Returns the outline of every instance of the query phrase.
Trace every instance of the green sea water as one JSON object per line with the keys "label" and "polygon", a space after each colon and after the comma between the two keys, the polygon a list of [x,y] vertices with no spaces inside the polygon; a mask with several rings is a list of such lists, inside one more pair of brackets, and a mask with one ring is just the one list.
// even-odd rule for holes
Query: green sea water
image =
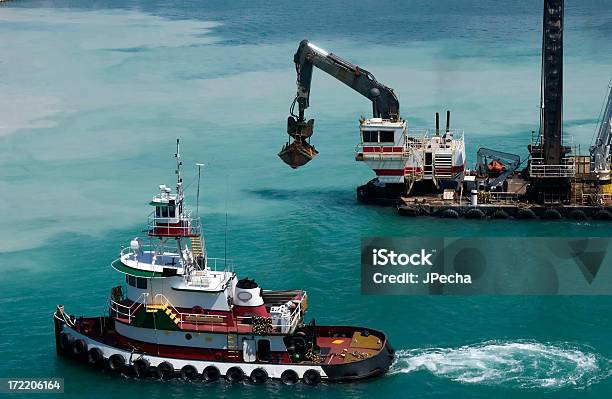
{"label": "green sea water", "polygon": [[[103,0],[87,3],[72,1],[15,1],[0,7],[0,189],[4,198],[0,213],[0,268],[0,377],[64,377],[67,397],[335,397],[606,398],[612,396],[611,297],[389,297],[360,295],[360,238],[369,236],[610,236],[610,224],[591,222],[485,222],[399,218],[394,209],[358,205],[354,188],[373,177],[367,167],[354,161],[358,117],[370,113],[369,102],[315,70],[309,114],[317,120],[314,142],[321,154],[303,169],[291,170],[275,156],[283,143],[287,111],[296,89],[292,57],[300,39],[306,38],[369,70],[398,93],[402,115],[412,127],[431,127],[435,111],[452,110],[453,127],[465,129],[469,164],[473,164],[476,148],[486,146],[525,155],[530,132],[538,127],[541,1],[488,2],[483,0],[326,2],[120,1]],[[195,204],[195,162],[205,162],[200,206],[211,256],[223,256],[226,212],[228,216],[227,251],[241,276],[255,278],[265,288],[305,288],[310,296],[310,314],[320,324],[357,324],[385,330],[399,355],[389,375],[363,383],[283,386],[275,383],[263,386],[140,381],[105,374],[56,357],[51,314],[59,302],[76,315],[103,315],[110,288],[122,280],[109,266],[123,244],[142,233],[150,199],[159,184],[174,182],[174,140],[180,136],[189,198]],[[612,67],[612,13],[607,1],[567,1],[566,6],[565,130],[584,151],[589,146]]]}

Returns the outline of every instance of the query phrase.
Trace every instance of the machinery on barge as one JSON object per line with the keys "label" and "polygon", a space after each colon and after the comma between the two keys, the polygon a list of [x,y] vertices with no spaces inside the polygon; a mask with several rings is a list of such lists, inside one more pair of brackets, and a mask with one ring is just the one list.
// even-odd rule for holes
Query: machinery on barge
{"label": "machinery on barge", "polygon": [[178,378],[211,382],[223,378],[233,382],[249,380],[256,385],[271,379],[279,379],[286,384],[303,383],[313,385],[323,381],[357,380],[386,373],[395,355],[384,333],[370,328],[343,326],[319,326],[313,321],[305,323],[308,296],[305,290],[264,290],[250,278],[238,279],[230,260],[208,257],[199,217],[186,208],[181,175],[180,153],[177,140],[176,192],[162,184],[150,203],[154,208],[148,218],[146,239],[134,238],[110,266],[125,278],[125,284],[111,288],[107,315],[96,317],[76,317],[67,313],[60,304],[54,314],[55,334],[57,353],[109,371],[139,377]]}
{"label": "machinery on barge", "polygon": [[[358,188],[358,196],[362,201],[395,200],[402,195],[418,193],[432,194],[441,192],[446,188],[456,188],[463,177],[466,159],[463,132],[450,129],[450,114],[447,110],[446,129],[441,132],[437,113],[435,131],[409,128],[407,122],[400,117],[399,100],[392,89],[377,81],[372,73],[316,46],[306,40],[300,43],[294,58],[297,75],[297,94],[291,105],[287,132],[294,141],[285,143],[278,156],[293,169],[305,165],[319,153],[310,142],[314,127],[314,119],[305,120],[305,111],[309,106],[310,92],[313,68],[317,67],[372,101],[372,117],[359,119],[360,140],[355,151],[355,159],[364,163],[374,171],[376,178]],[[298,108],[295,114],[296,103]]]}
{"label": "machinery on barge", "polygon": [[[360,142],[357,147],[355,160],[365,162],[378,176],[357,189],[357,197],[361,202],[397,206],[400,214],[406,216],[430,215],[451,218],[463,217],[480,219],[484,218],[555,219],[568,218],[577,220],[586,219],[612,220],[612,186],[610,177],[612,130],[612,94],[609,87],[599,126],[588,155],[578,154],[571,138],[563,133],[563,0],[544,0],[543,17],[540,128],[538,133],[532,132],[528,159],[522,162],[520,156],[486,148],[479,148],[475,168],[467,171],[463,132],[451,130],[449,111],[445,130],[441,132],[437,113],[435,134],[408,129],[407,122],[399,117],[399,102],[392,89],[377,82],[372,74],[306,41],[301,42],[294,59],[298,77],[298,90],[290,111],[288,132],[294,141],[285,145],[279,155],[286,163],[295,168],[304,165],[318,153],[310,143],[315,120],[305,120],[304,111],[309,105],[309,94],[313,66],[320,68],[371,100],[373,105],[373,117],[360,119]],[[298,114],[293,113],[297,102]]]}

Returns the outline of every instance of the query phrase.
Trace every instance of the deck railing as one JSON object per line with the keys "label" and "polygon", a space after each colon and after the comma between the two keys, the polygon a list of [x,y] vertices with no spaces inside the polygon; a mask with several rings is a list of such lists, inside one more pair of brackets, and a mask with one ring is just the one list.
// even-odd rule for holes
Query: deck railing
{"label": "deck railing", "polygon": [[161,217],[157,216],[155,210],[148,215],[147,226],[147,231],[152,235],[175,236],[183,236],[187,237],[200,236],[202,232],[201,221],[198,217],[192,217],[192,211],[189,209],[184,211],[180,218]]}
{"label": "deck railing", "polygon": [[[109,308],[111,317],[125,320],[131,325],[137,312],[151,308],[155,308],[159,310],[161,307],[169,309],[174,314],[178,321],[177,325],[182,329],[188,327],[197,331],[224,332],[229,333],[240,332],[240,327],[248,326],[252,328],[255,318],[250,316],[242,316],[236,317],[231,320],[232,315],[207,314],[188,312],[183,312],[176,308],[164,294],[156,294],[149,303],[149,293],[142,293],[139,298],[128,306],[121,303],[111,297],[109,300],[110,305]],[[271,326],[273,330],[269,332],[287,332],[292,330],[297,327],[302,317],[303,304],[306,299],[305,292],[301,299],[295,304],[295,308],[291,311],[288,323],[276,322],[272,321]]]}
{"label": "deck railing", "polygon": [[126,319],[130,325],[134,317],[138,311],[142,308],[147,306],[148,293],[142,293],[137,299],[128,306],[119,302],[124,298],[118,298],[116,299],[111,296],[109,299],[109,308],[110,316],[115,318],[122,319]]}

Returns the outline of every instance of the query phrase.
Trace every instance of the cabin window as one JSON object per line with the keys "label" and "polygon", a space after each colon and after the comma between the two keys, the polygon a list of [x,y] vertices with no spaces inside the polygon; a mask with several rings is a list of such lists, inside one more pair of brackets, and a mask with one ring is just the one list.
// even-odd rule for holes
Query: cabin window
{"label": "cabin window", "polygon": [[136,285],[136,278],[134,276],[130,275],[126,275],[127,279],[128,286],[129,285],[135,287]]}
{"label": "cabin window", "polygon": [[378,131],[363,131],[362,134],[363,138],[363,142],[370,142],[368,143],[374,142],[378,142]]}
{"label": "cabin window", "polygon": [[169,206],[168,210],[168,214],[170,218],[174,218],[175,216],[175,206]]}
{"label": "cabin window", "polygon": [[380,131],[380,142],[391,142],[391,143],[395,142],[394,137],[394,131]]}
{"label": "cabin window", "polygon": [[271,350],[270,341],[266,339],[261,339],[257,341],[257,358],[260,360],[266,361],[271,359]]}
{"label": "cabin window", "polygon": [[161,207],[156,207],[156,217],[159,217],[157,218],[161,217]]}
{"label": "cabin window", "polygon": [[137,279],[136,277],[136,287],[139,289],[147,289],[147,279],[138,277]]}
{"label": "cabin window", "polygon": [[164,206],[163,208],[162,206],[162,216],[163,218],[167,218],[168,216],[168,207]]}

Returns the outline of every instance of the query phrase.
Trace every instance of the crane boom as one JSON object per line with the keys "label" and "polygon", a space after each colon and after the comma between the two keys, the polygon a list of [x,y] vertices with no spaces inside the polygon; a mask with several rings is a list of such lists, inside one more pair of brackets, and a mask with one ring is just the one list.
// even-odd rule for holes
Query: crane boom
{"label": "crane boom", "polygon": [[303,119],[303,111],[309,107],[309,100],[313,67],[317,67],[372,101],[373,111],[373,116],[396,121],[399,117],[399,102],[392,89],[378,82],[370,72],[348,62],[333,54],[321,49],[308,41],[304,39],[300,44],[294,58],[297,74],[297,93],[296,97],[299,107],[298,119]]}
{"label": "crane boom", "polygon": [[[371,73],[320,48],[306,40],[302,40],[294,56],[294,61],[297,74],[297,94],[291,105],[287,128],[287,132],[294,140],[293,144],[287,143],[278,155],[282,160],[293,168],[301,166],[310,161],[318,152],[307,141],[313,135],[314,119],[306,121],[304,116],[305,110],[310,106],[309,102],[313,70],[315,66],[369,99],[372,103],[373,117],[395,122],[399,120],[399,102],[392,89],[378,82]],[[298,106],[298,114],[294,114],[296,102]]]}
{"label": "crane boom", "polygon": [[608,90],[608,94],[607,103],[604,110],[596,139],[593,146],[590,149],[591,157],[593,164],[593,171],[599,176],[601,180],[610,180],[610,167],[611,159],[610,148],[612,144],[612,80]]}

